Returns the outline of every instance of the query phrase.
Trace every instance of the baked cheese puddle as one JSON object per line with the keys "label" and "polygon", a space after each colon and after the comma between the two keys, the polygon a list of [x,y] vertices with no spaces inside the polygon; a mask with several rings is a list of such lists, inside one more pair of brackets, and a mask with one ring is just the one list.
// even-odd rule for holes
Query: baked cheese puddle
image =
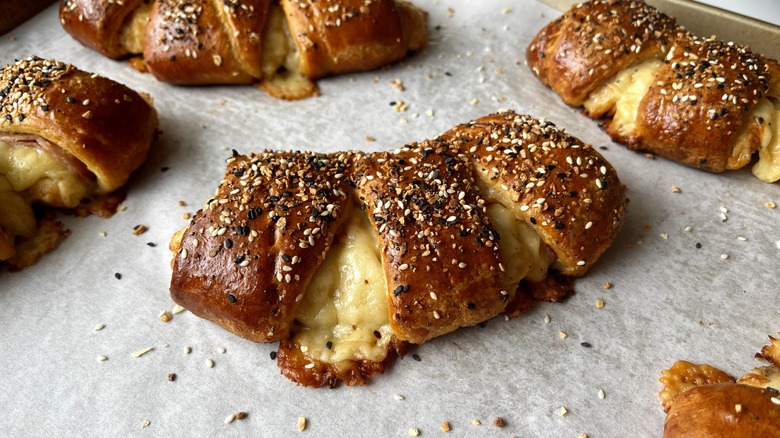
{"label": "baked cheese puddle", "polygon": [[[361,210],[353,208],[348,219],[336,236],[324,260],[314,275],[294,315],[297,323],[293,340],[308,359],[328,363],[363,360],[382,362],[387,356],[393,333],[390,326],[388,301],[389,293],[384,270],[374,230],[366,214]],[[516,219],[511,210],[495,201],[487,207],[487,213],[493,226],[500,236],[499,250],[504,266],[505,284],[513,292],[523,278],[539,282],[545,277],[549,263],[538,235],[525,223]]]}
{"label": "baked cheese puddle", "polygon": [[755,122],[758,123],[761,130],[761,147],[758,154],[759,158],[758,162],[752,167],[752,173],[757,177],[763,181],[772,183],[780,180],[780,103],[772,103],[767,98],[763,98],[756,106],[753,111],[752,117]]}
{"label": "baked cheese puddle", "polygon": [[261,67],[263,74],[262,87],[274,96],[289,99],[295,99],[309,96],[316,91],[316,85],[301,72],[301,62],[296,43],[291,33],[287,20],[281,7],[273,4],[270,8],[262,45]]}

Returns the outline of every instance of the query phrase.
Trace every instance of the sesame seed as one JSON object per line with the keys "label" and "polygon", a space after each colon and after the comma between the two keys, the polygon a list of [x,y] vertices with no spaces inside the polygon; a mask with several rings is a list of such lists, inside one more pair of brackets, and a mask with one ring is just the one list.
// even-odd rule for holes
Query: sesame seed
{"label": "sesame seed", "polygon": [[606,395],[605,396],[605,392],[601,389],[599,389],[598,394],[598,398],[600,399],[604,399]]}
{"label": "sesame seed", "polygon": [[224,420],[224,424],[228,424],[232,423],[235,419],[235,414],[229,414]]}
{"label": "sesame seed", "polygon": [[148,347],[141,350],[136,351],[132,353],[132,356],[136,358],[139,358],[150,352],[154,350],[154,347]]}
{"label": "sesame seed", "polygon": [[100,355],[96,357],[96,360],[100,362],[106,361],[108,359],[107,357],[103,355]]}
{"label": "sesame seed", "polygon": [[212,368],[215,366],[215,362],[211,359],[207,359],[206,362],[207,367]]}
{"label": "sesame seed", "polygon": [[101,323],[96,325],[93,330],[96,331],[100,331],[104,329],[105,327],[105,325]]}
{"label": "sesame seed", "polygon": [[400,401],[405,399],[405,397],[399,394],[395,394],[394,397],[395,400]]}
{"label": "sesame seed", "polygon": [[776,397],[771,397],[770,400],[773,404],[780,405],[780,398]]}

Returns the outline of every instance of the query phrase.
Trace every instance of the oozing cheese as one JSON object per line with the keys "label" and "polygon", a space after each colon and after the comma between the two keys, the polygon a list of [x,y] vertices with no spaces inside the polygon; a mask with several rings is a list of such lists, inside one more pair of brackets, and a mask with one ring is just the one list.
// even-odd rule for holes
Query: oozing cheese
{"label": "oozing cheese", "polygon": [[631,134],[635,128],[637,113],[641,100],[648,91],[652,84],[656,71],[661,67],[662,62],[658,60],[649,60],[629,69],[623,71],[610,81],[590,94],[583,105],[591,116],[600,117],[606,114],[614,114],[610,127],[615,130],[621,135],[625,136]]}
{"label": "oozing cheese", "polygon": [[762,126],[761,147],[759,150],[759,159],[752,169],[753,174],[764,182],[775,182],[780,180],[780,104],[772,104],[768,99],[764,98],[754,109],[753,119]]}
{"label": "oozing cheese", "polygon": [[780,390],[780,369],[776,366],[765,366],[763,367],[755,368],[749,373],[739,379],[737,382],[753,386],[765,388],[769,387]]}
{"label": "oozing cheese", "polygon": [[521,280],[525,278],[531,281],[541,281],[546,275],[549,262],[541,244],[541,238],[524,222],[517,220],[512,211],[500,203],[496,202],[488,205],[487,213],[492,225],[499,234],[498,247],[504,267],[504,285],[510,290],[514,291]]}
{"label": "oozing cheese", "polygon": [[263,42],[261,64],[264,88],[276,96],[293,99],[311,95],[315,89],[313,84],[301,71],[301,63],[298,50],[281,7],[274,4],[270,9]]}
{"label": "oozing cheese", "polygon": [[386,358],[392,333],[389,323],[388,295],[385,274],[373,229],[366,215],[356,209],[336,237],[323,262],[315,274],[297,310],[295,318],[302,326],[293,338],[308,357],[327,363],[334,363],[345,360],[368,360],[378,362]]}
{"label": "oozing cheese", "polygon": [[128,21],[123,28],[120,37],[120,43],[130,54],[139,54],[143,52],[143,45],[145,30],[152,4],[152,2],[143,2],[138,8],[134,10]]}
{"label": "oozing cheese", "polygon": [[0,174],[0,213],[0,226],[12,241],[14,236],[20,235],[27,237],[31,236],[34,232],[36,228],[36,221],[31,207],[28,201],[15,191],[10,181],[4,175]]}
{"label": "oozing cheese", "polygon": [[[26,192],[41,196],[45,194],[48,200],[56,200],[57,207],[75,207],[89,192],[88,185],[82,177],[69,169],[66,164],[57,158],[37,148],[14,145],[0,141],[0,175],[5,176],[16,192]],[[40,199],[31,199],[35,201]]]}

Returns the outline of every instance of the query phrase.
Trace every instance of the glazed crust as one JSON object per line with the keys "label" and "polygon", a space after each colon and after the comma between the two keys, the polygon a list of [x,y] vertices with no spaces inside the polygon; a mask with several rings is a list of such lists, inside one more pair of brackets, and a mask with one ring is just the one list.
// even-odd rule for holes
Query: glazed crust
{"label": "glazed crust", "polygon": [[553,268],[568,276],[579,276],[585,273],[609,246],[622,225],[626,207],[625,188],[620,182],[615,171],[596,150],[548,122],[541,122],[528,116],[520,116],[511,112],[484,117],[457,127],[441,135],[442,139],[452,142],[454,147],[471,162],[476,177],[492,188],[492,192],[505,205],[511,206],[514,216],[531,226],[556,256]]}
{"label": "glazed crust", "polygon": [[119,59],[129,56],[130,54],[120,41],[122,29],[130,15],[142,4],[144,0],[105,1],[85,0],[61,0],[59,12],[60,22],[70,35],[82,44],[93,49],[110,58]]}
{"label": "glazed crust", "polygon": [[[662,60],[660,68],[654,72],[647,91],[639,103],[634,120],[621,125],[607,119],[603,125],[614,140],[628,145],[630,149],[649,152],[690,166],[713,172],[720,172],[745,166],[761,146],[761,137],[767,125],[764,120],[753,120],[749,114],[766,95],[780,96],[780,64],[751,51],[746,47],[714,40],[697,38],[678,26],[672,18],[639,1],[613,0],[595,0],[576,6],[541,30],[527,49],[526,55],[529,66],[541,81],[555,90],[568,105],[579,106],[595,91],[623,72],[642,62],[654,59]],[[593,116],[611,115],[609,110],[601,109]]]}
{"label": "glazed crust", "polygon": [[[484,201],[476,190],[468,163],[453,154],[450,145],[442,141],[427,141],[409,145],[393,153],[382,153],[361,158],[355,167],[360,198],[365,204],[377,236],[387,279],[391,326],[398,339],[418,344],[465,326],[471,326],[488,319],[503,311],[510,293],[502,289],[501,260],[494,240],[496,235],[487,218],[481,211]],[[452,193],[445,198],[440,193]]]}
{"label": "glazed crust", "polygon": [[270,342],[289,338],[293,315],[311,277],[321,263],[337,229],[344,219],[342,213],[349,200],[345,192],[349,189],[343,176],[348,159],[305,152],[278,153],[267,151],[258,155],[236,156],[229,160],[227,172],[214,197],[195,216],[184,235],[174,248],[178,256],[174,260],[171,287],[172,299],[200,317],[214,321],[235,334],[257,342]]}
{"label": "glazed crust", "polygon": [[81,71],[71,65],[37,58],[29,58],[4,67],[0,79],[0,109],[4,115],[0,120],[0,131],[9,134],[27,134],[40,137],[61,148],[65,156],[74,158],[83,164],[96,179],[95,194],[109,193],[121,187],[127,180],[130,174],[142,164],[157,133],[157,113],[145,97],[125,86],[104,77]]}
{"label": "glazed crust", "polygon": [[[703,40],[687,36],[676,40],[669,55],[655,76],[654,80],[638,109],[636,136],[632,138],[622,138],[607,128],[613,138],[626,143],[633,149],[645,150],[687,165],[715,172],[740,168],[748,164],[759,144],[760,124],[748,119],[749,113],[769,89],[770,74],[768,61],[750,52],[746,47],[710,39]],[[735,145],[740,136],[748,136],[754,146],[733,158]]]}
{"label": "glazed crust", "polygon": [[280,3],[287,17],[289,26],[301,57],[301,69],[304,75],[313,79],[331,74],[374,69],[402,59],[411,50],[418,50],[427,44],[427,33],[418,31],[425,25],[425,13],[407,3],[400,7],[395,0],[381,0],[370,2],[362,0],[346,0],[339,2],[337,9],[327,2],[303,2],[296,0],[281,0]]}
{"label": "glazed crust", "polygon": [[262,33],[268,14],[270,0],[244,0],[241,4],[226,2],[227,6],[223,6],[223,2],[211,0],[191,0],[184,2],[177,0],[157,0],[152,7],[146,29],[143,56],[149,70],[158,80],[183,85],[252,83],[260,76],[260,53]]}
{"label": "glazed crust", "polygon": [[780,405],[771,400],[777,400],[778,392],[773,390],[732,383],[696,387],[677,396],[667,417],[664,430],[664,438],[688,437],[692,438],[717,436],[727,438],[780,437]]}
{"label": "glazed crust", "polygon": [[[336,378],[357,383],[383,369],[385,361],[333,365],[321,363],[300,352],[292,337],[296,307],[347,214],[366,214],[375,235],[385,276],[390,328],[394,336],[389,348],[398,350],[403,343],[421,343],[461,327],[475,325],[504,311],[516,292],[503,290],[504,272],[498,247],[500,239],[485,211],[486,202],[474,178],[482,170],[490,175],[507,174],[498,182],[515,188],[500,189],[512,194],[523,192],[522,200],[509,200],[512,209],[525,212],[522,205],[529,205],[528,222],[540,233],[545,233],[559,258],[552,267],[568,275],[582,275],[614,238],[625,213],[624,189],[611,167],[592,149],[546,123],[541,124],[528,117],[512,113],[489,116],[459,127],[436,139],[407,145],[396,151],[371,154],[349,152],[326,155],[296,152],[265,152],[257,156],[232,156],[225,176],[213,198],[170,243],[174,256],[171,295],[175,302],[238,335],[256,341],[284,341],[279,353],[284,374],[300,383],[331,386]],[[497,153],[490,160],[487,145],[509,143],[524,136],[538,145],[522,144],[512,153]],[[540,181],[539,167],[552,175],[547,184]],[[484,136],[485,151],[470,148]],[[547,203],[536,201],[542,194],[551,198]],[[565,232],[552,221],[565,221]],[[571,189],[557,196],[567,183]],[[533,178],[536,190],[528,185]]]}
{"label": "glazed crust", "polygon": [[625,68],[649,58],[663,59],[678,30],[674,20],[641,1],[623,0],[606,1],[591,1],[577,5],[543,28],[533,39],[526,52],[528,64],[541,81],[555,90],[568,105],[580,106],[590,93]]}

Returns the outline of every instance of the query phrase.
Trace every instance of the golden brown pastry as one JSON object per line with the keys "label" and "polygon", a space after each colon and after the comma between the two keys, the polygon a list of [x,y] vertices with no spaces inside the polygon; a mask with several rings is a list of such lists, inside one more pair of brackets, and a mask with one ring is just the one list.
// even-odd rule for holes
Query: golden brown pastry
{"label": "golden brown pastry", "polygon": [[[393,353],[403,354],[406,343],[421,343],[464,326],[472,326],[505,311],[517,296],[524,304],[529,294],[517,292],[521,281],[542,285],[557,272],[572,277],[582,276],[612,242],[622,223],[626,205],[624,189],[612,167],[592,148],[546,122],[509,112],[488,116],[457,127],[432,140],[409,144],[393,152],[366,154],[355,152],[324,154],[268,151],[255,155],[231,157],[216,194],[170,242],[174,256],[170,296],[182,306],[240,336],[259,342],[281,341],[277,362],[286,376],[304,385],[361,384],[385,367]],[[514,316],[525,306],[512,306]]]}
{"label": "golden brown pastry", "polygon": [[130,0],[123,2],[100,0],[61,0],[59,18],[66,31],[83,44],[115,59],[136,55],[143,56],[143,67],[161,81],[185,85],[250,83],[260,81],[263,89],[279,98],[296,99],[318,94],[314,79],[328,75],[374,69],[397,61],[427,45],[426,13],[404,0],[342,0],[338,1],[260,0]]}
{"label": "golden brown pastry", "polygon": [[664,432],[664,438],[691,437],[733,437],[748,438],[752,437],[773,438],[780,437],[780,365],[780,341],[770,336],[771,344],[764,347],[757,356],[768,360],[771,365],[757,368],[736,380],[726,373],[708,365],[697,365],[679,360],[668,370],[664,370],[660,380],[664,387],[660,394],[664,410],[668,412]]}
{"label": "golden brown pastry", "polygon": [[83,205],[87,199],[108,195],[120,188],[145,159],[157,130],[157,116],[147,97],[107,78],[78,70],[74,66],[55,61],[32,57],[5,66],[0,75],[0,203],[3,213],[0,217],[0,260],[6,260],[12,267],[19,268],[32,264],[39,254],[54,247],[59,236],[66,233],[51,216],[36,217],[32,204],[56,208],[72,209]]}
{"label": "golden brown pastry", "polygon": [[687,165],[714,172],[743,168],[758,153],[758,160],[752,171],[757,177],[768,182],[780,181],[780,68],[776,61],[750,51],[747,47],[692,35],[667,16],[641,1],[619,0],[594,0],[574,7],[542,29],[526,50],[527,63],[539,79],[558,93],[568,105],[584,106],[585,113],[594,118],[606,118],[605,129],[614,140],[626,144],[630,149],[646,151]]}

